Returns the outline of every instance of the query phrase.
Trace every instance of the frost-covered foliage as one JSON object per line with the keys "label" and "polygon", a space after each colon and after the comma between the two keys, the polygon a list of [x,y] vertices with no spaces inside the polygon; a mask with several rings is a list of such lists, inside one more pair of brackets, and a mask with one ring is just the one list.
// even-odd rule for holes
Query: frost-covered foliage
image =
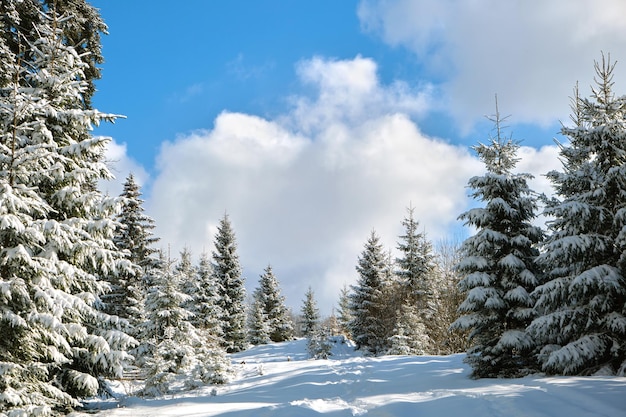
{"label": "frost-covered foliage", "polygon": [[[411,354],[422,354],[426,352],[428,338],[426,323],[431,317],[430,305],[433,297],[432,281],[436,271],[432,246],[425,233],[418,231],[419,224],[414,217],[414,207],[408,207],[408,214],[402,222],[406,232],[401,237],[397,247],[401,254],[395,261],[395,274],[396,280],[394,294],[387,298],[387,303],[394,303],[388,307],[395,309],[394,335],[388,338],[389,342],[396,345],[403,343],[410,348]],[[391,349],[398,350],[392,346]]]}
{"label": "frost-covered foliage", "polygon": [[328,359],[332,354],[333,343],[332,338],[332,333],[327,326],[318,326],[309,339],[307,343],[307,349],[311,358],[316,359]]}
{"label": "frost-covered foliage", "polygon": [[352,337],[350,329],[349,324],[353,318],[352,313],[350,309],[350,301],[349,297],[350,291],[348,286],[345,283],[340,292],[337,311],[337,320],[339,328],[339,332],[347,337],[351,340]]}
{"label": "frost-covered foliage", "polygon": [[305,294],[305,297],[301,309],[301,332],[304,337],[311,338],[319,326],[320,314],[315,298],[314,293],[310,286]]}
{"label": "frost-covered foliage", "polygon": [[237,252],[237,246],[235,236],[229,219],[226,214],[220,222],[215,239],[215,249],[213,253],[213,276],[218,285],[220,293],[218,298],[220,302],[219,306],[223,313],[221,326],[223,331],[224,344],[228,352],[237,352],[245,350],[247,343],[245,298],[246,298],[245,284]]}
{"label": "frost-covered foliage", "polygon": [[[192,322],[196,328],[205,330],[214,336],[220,339],[223,337],[222,323],[221,319],[223,312],[220,307],[219,300],[219,295],[221,291],[221,284],[216,280],[209,257],[207,253],[203,253],[200,258],[197,268],[197,276],[196,280],[197,284],[194,288],[192,307],[192,312],[194,315]],[[219,344],[223,344],[222,340]]]}
{"label": "frost-covered foliage", "polygon": [[125,180],[123,191],[121,195],[122,205],[118,218],[119,225],[116,230],[114,241],[118,249],[125,251],[127,258],[135,267],[132,271],[107,277],[110,281],[111,289],[103,298],[106,312],[127,319],[134,328],[142,321],[145,290],[144,280],[147,270],[154,267],[155,261],[153,254],[157,251],[152,247],[159,239],[153,236],[152,231],[155,227],[155,221],[145,214],[139,185],[135,181],[134,177],[131,173]]}
{"label": "frost-covered foliage", "polygon": [[557,197],[550,201],[545,211],[553,219],[549,224],[550,235],[546,242],[540,260],[548,272],[547,281],[536,290],[537,310],[541,315],[533,321],[529,329],[543,347],[540,357],[541,364],[545,372],[559,374],[589,374],[607,366],[614,372],[624,368],[626,357],[626,284],[625,280],[626,262],[626,96],[616,97],[613,92],[612,76],[615,64],[609,63],[603,56],[602,63],[595,63],[596,83],[590,98],[580,98],[577,89],[573,102],[573,127],[562,127],[562,132],[569,140],[569,145],[561,145],[562,171],[552,171],[547,175],[556,189]]}
{"label": "frost-covered foliage", "polygon": [[356,285],[352,286],[352,292],[350,296],[350,309],[353,317],[349,325],[357,348],[373,355],[381,354],[387,350],[387,340],[390,330],[389,307],[384,289],[389,287],[392,277],[390,262],[376,233],[373,230],[359,258],[356,268],[359,275]]}
{"label": "frost-covered foliage", "polygon": [[293,324],[288,309],[285,304],[285,297],[281,295],[279,282],[273,272],[272,268],[269,264],[260,278],[258,287],[254,294],[255,302],[259,303],[266,321],[270,340],[274,342],[282,342],[293,338]]}
{"label": "frost-covered foliage", "polygon": [[414,217],[414,208],[409,206],[407,218],[406,216],[402,223],[405,228],[405,234],[401,236],[397,247],[402,256],[397,258],[395,265],[396,266],[395,273],[402,287],[403,297],[411,304],[417,306],[418,309],[425,311],[429,300],[430,292],[429,278],[431,278],[435,268],[432,245],[428,240],[425,233],[418,231],[419,223]]}
{"label": "frost-covered foliage", "polygon": [[475,227],[478,232],[463,243],[458,271],[464,275],[459,287],[467,294],[458,311],[464,315],[453,323],[452,328],[471,329],[470,338],[471,346],[467,353],[466,362],[473,367],[473,377],[517,376],[530,372],[533,368],[533,340],[524,332],[533,317],[534,301],[531,294],[539,283],[538,272],[535,262],[538,252],[535,246],[542,240],[542,231],[531,223],[535,215],[536,201],[527,184],[530,174],[517,174],[512,172],[517,161],[516,156],[519,145],[510,139],[501,136],[501,120],[496,105],[496,114],[494,119],[496,134],[489,145],[480,144],[474,148],[488,170],[485,175],[471,178],[469,182],[474,198],[485,203],[484,207],[473,208],[460,216],[466,225]]}
{"label": "frost-covered foliage", "polygon": [[266,344],[271,342],[270,335],[269,321],[264,309],[264,306],[257,293],[255,293],[254,301],[250,307],[248,315],[248,342],[254,345]]}
{"label": "frost-covered foliage", "polygon": [[161,268],[153,270],[146,300],[147,320],[144,326],[144,338],[149,341],[149,348],[145,349],[146,355],[142,362],[146,376],[145,386],[142,392],[145,395],[158,395],[165,394],[178,387],[173,383],[182,384],[182,388],[196,387],[204,383],[221,383],[227,380],[229,368],[224,349],[219,345],[219,339],[211,336],[208,332],[196,329],[191,322],[192,314],[183,306],[191,297],[181,291],[184,278],[184,268],[175,268],[172,261],[161,255]]}
{"label": "frost-covered foliage", "polygon": [[389,347],[386,353],[390,355],[422,355],[426,353],[431,342],[427,332],[426,326],[422,319],[419,308],[415,305],[405,304],[401,306],[397,316],[395,326],[393,330],[393,335],[388,338],[388,343]]}
{"label": "frost-covered foliage", "polygon": [[77,27],[76,16],[60,15],[65,9],[79,5],[97,16],[96,12],[83,2],[77,1],[57,7],[36,1],[0,3],[0,6],[0,124],[0,334],[0,412],[12,415],[46,415],[65,411],[77,405],[79,398],[96,394],[102,386],[105,377],[119,376],[128,357],[126,351],[134,341],[122,329],[126,323],[99,311],[100,297],[107,288],[101,277],[123,273],[132,267],[112,241],[117,224],[113,219],[118,208],[117,201],[102,196],[94,187],[98,180],[111,177],[102,157],[107,138],[91,137],[92,127],[103,121],[112,121],[116,117],[88,108],[90,59],[68,42],[70,32],[74,33]]}

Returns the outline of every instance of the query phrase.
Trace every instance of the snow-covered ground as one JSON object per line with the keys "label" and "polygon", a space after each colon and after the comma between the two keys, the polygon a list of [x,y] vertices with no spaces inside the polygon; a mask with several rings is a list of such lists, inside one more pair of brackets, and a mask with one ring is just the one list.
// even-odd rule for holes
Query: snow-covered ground
{"label": "snow-covered ground", "polygon": [[208,387],[184,394],[155,399],[143,399],[121,396],[115,401],[96,401],[89,405],[96,409],[87,413],[72,413],[75,417],[90,415],[106,416],[153,417],[157,416],[300,417],[324,415],[333,416],[461,416],[465,417],[516,416],[551,417],[561,416],[574,417],[615,417],[626,416],[626,378],[614,377],[554,377],[532,376],[520,379],[490,379],[472,380],[468,378],[469,368],[462,362],[464,355],[438,356],[389,356],[374,358],[361,357],[348,343],[336,343],[330,360],[308,360],[305,339],[296,341],[260,346],[232,356],[237,373],[231,384],[215,387]]}

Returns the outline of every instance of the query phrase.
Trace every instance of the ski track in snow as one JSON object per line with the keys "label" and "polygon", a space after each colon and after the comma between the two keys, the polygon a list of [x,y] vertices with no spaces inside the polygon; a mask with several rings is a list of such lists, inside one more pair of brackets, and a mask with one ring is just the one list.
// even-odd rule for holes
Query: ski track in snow
{"label": "ski track in snow", "polygon": [[231,356],[237,372],[231,383],[221,386],[204,388],[179,395],[148,399],[122,396],[115,401],[95,401],[89,404],[94,408],[87,413],[75,412],[72,416],[131,417],[178,416],[201,417],[220,416],[224,417],[351,416],[442,416],[487,417],[494,416],[521,417],[525,416],[542,417],[626,417],[626,378],[614,377],[553,377],[533,376],[517,379],[468,379],[470,369],[462,362],[464,355],[438,356],[387,356],[375,358],[364,358],[349,345],[337,343],[330,360],[309,360],[306,351],[306,340],[259,346]]}

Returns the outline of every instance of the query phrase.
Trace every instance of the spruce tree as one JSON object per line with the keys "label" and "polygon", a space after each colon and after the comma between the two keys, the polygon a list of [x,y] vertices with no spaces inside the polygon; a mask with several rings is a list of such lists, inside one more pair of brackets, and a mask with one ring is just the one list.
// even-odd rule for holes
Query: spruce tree
{"label": "spruce tree", "polygon": [[430,339],[427,334],[426,327],[423,321],[419,310],[416,305],[406,304],[402,305],[395,321],[395,326],[393,330],[393,335],[388,338],[389,349],[386,353],[390,355],[422,355],[426,353],[430,343]]}
{"label": "spruce tree", "polygon": [[282,342],[293,338],[293,325],[287,308],[285,304],[285,297],[281,295],[279,282],[275,276],[270,265],[268,265],[259,280],[259,286],[255,295],[256,298],[261,305],[263,313],[266,318],[269,331],[270,340],[274,342]]}
{"label": "spruce tree", "polygon": [[535,367],[532,360],[533,341],[525,330],[533,317],[533,299],[530,295],[538,283],[537,269],[535,261],[538,254],[536,245],[542,238],[542,231],[531,223],[535,216],[536,201],[526,182],[531,175],[512,173],[517,161],[516,155],[519,145],[513,140],[502,135],[502,120],[499,114],[496,101],[496,115],[491,119],[495,125],[495,136],[491,136],[489,145],[480,144],[474,148],[488,170],[484,175],[471,178],[469,182],[474,198],[485,203],[484,207],[473,208],[459,217],[466,225],[477,228],[476,234],[464,241],[461,250],[461,259],[458,269],[464,276],[459,287],[468,294],[458,310],[464,315],[456,320],[452,327],[460,329],[471,329],[470,337],[471,345],[465,361],[473,367],[473,377],[519,376],[529,372]]}
{"label": "spruce tree", "polygon": [[397,247],[403,256],[396,258],[395,267],[395,274],[397,278],[396,289],[386,298],[394,305],[390,307],[395,309],[394,329],[403,333],[394,339],[396,343],[404,338],[410,337],[416,340],[408,340],[409,351],[419,354],[425,353],[428,338],[426,324],[431,318],[430,304],[432,300],[432,293],[431,282],[433,278],[435,267],[432,245],[426,237],[425,232],[418,232],[419,223],[414,219],[414,209],[411,205],[407,210],[408,214],[402,223],[405,228],[405,234],[400,236],[401,240]]}
{"label": "spruce tree", "polygon": [[352,292],[350,296],[350,308],[353,318],[350,324],[350,329],[357,347],[373,355],[381,354],[387,350],[387,339],[389,335],[389,308],[384,290],[388,285],[391,278],[389,260],[377,235],[373,230],[358,260],[357,270],[359,277],[356,285],[352,286]]}
{"label": "spruce tree", "polygon": [[419,222],[414,219],[414,209],[412,206],[407,209],[408,213],[402,223],[405,228],[405,234],[401,236],[397,247],[403,256],[396,258],[396,274],[400,279],[406,299],[410,304],[416,305],[421,312],[425,313],[429,299],[429,279],[433,272],[434,268],[434,256],[431,243],[428,240],[424,232],[418,232]]}
{"label": "spruce tree", "polygon": [[224,344],[228,352],[238,352],[246,349],[246,321],[245,300],[246,296],[245,283],[240,266],[235,235],[228,216],[224,215],[218,227],[218,232],[215,238],[215,249],[213,253],[213,274],[221,292],[219,295],[220,307],[223,313],[222,320],[222,325]]}
{"label": "spruce tree", "polygon": [[314,295],[314,292],[310,286],[305,294],[305,297],[301,309],[302,322],[301,323],[301,332],[303,336],[310,339],[318,328],[319,326],[320,315]]}
{"label": "spruce tree", "polygon": [[184,379],[184,388],[194,388],[204,383],[222,383],[228,379],[229,367],[225,352],[216,339],[208,337],[205,331],[195,328],[191,322],[192,314],[184,306],[191,297],[181,290],[185,279],[185,267],[176,266],[161,253],[160,261],[161,267],[153,269],[146,301],[147,319],[144,325],[144,332],[150,348],[143,350],[148,353],[142,362],[147,377],[142,394],[147,395],[161,395],[170,392],[174,381]]}
{"label": "spruce tree", "polygon": [[269,343],[271,341],[270,336],[270,332],[269,321],[265,311],[263,302],[260,296],[260,292],[258,290],[254,295],[254,300],[250,307],[248,318],[248,342],[254,345],[260,345]]}
{"label": "spruce tree", "polygon": [[624,374],[626,367],[626,279],[626,96],[614,96],[612,78],[615,65],[603,57],[601,63],[595,62],[596,84],[589,99],[579,98],[577,89],[573,102],[573,127],[563,127],[561,133],[569,139],[569,145],[561,145],[562,171],[553,171],[548,174],[558,196],[549,202],[545,212],[552,219],[549,223],[550,235],[546,241],[540,260],[547,270],[547,281],[536,290],[537,310],[541,315],[533,321],[530,330],[543,348],[539,357],[543,370],[552,374],[591,374],[602,368]]}
{"label": "spruce tree", "polygon": [[125,352],[134,341],[120,329],[120,321],[98,310],[106,286],[103,277],[128,271],[131,265],[113,243],[117,200],[102,196],[94,187],[98,180],[111,177],[104,163],[104,151],[108,138],[90,136],[91,128],[103,121],[113,121],[115,117],[88,108],[89,88],[88,63],[67,40],[67,34],[75,22],[76,16],[61,16],[54,4],[26,1],[0,3],[0,56],[0,201],[0,308],[0,413],[20,415],[43,415],[65,411],[79,404],[80,398],[96,394],[105,384],[105,377],[120,376],[128,356]]}
{"label": "spruce tree", "polygon": [[126,252],[127,259],[135,265],[135,269],[127,273],[108,276],[112,289],[103,298],[106,312],[129,320],[132,325],[136,326],[142,321],[145,290],[144,279],[148,269],[154,267],[155,261],[153,254],[157,251],[152,247],[159,239],[153,236],[152,231],[155,227],[155,221],[145,214],[139,185],[135,181],[134,176],[130,173],[125,181],[123,191],[120,196],[122,200],[121,210],[117,218],[119,225],[116,230],[114,241],[118,249]]}
{"label": "spruce tree", "polygon": [[[194,311],[195,316],[193,322],[197,328],[206,330],[212,336],[221,340],[223,336],[222,323],[223,312],[220,307],[219,295],[222,290],[220,284],[213,273],[213,268],[208,255],[205,251],[200,257],[197,269],[197,275],[198,285],[197,292],[193,294],[195,310]],[[222,340],[219,344],[223,344]]]}
{"label": "spruce tree", "polygon": [[350,295],[349,288],[345,283],[340,291],[340,295],[338,305],[338,315],[337,319],[339,326],[340,332],[342,333],[350,339],[352,338],[350,327],[350,323],[353,317],[350,308]]}

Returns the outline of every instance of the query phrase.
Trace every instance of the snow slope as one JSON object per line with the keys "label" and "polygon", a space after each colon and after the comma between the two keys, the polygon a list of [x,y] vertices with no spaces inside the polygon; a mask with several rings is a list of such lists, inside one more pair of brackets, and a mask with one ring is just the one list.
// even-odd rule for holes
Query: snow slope
{"label": "snow slope", "polygon": [[[571,417],[615,417],[626,416],[626,378],[614,377],[551,377],[533,376],[520,379],[490,379],[472,380],[468,378],[469,369],[462,361],[464,355],[438,356],[393,356],[366,358],[354,352],[351,344],[336,342],[331,360],[308,360],[305,339],[296,341],[260,346],[231,356],[238,373],[232,382],[224,386],[208,387],[184,394],[149,400],[123,396],[114,401],[94,402],[89,405],[101,411],[90,410],[89,415],[142,417],[165,416],[283,417],[304,416],[451,416],[476,417],[502,416]],[[86,413],[73,413],[74,416],[86,416]]]}

